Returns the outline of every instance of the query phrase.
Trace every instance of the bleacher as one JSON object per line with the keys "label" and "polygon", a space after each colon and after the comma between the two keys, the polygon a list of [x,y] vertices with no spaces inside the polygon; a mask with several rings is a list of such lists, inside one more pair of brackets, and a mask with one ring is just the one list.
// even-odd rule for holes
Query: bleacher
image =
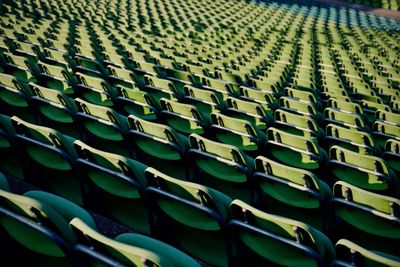
{"label": "bleacher", "polygon": [[[179,0],[52,0],[2,0],[0,4],[0,242],[1,266],[345,266],[400,266],[400,21],[358,10],[309,1]],[[358,1],[375,6],[398,9],[395,1]]]}

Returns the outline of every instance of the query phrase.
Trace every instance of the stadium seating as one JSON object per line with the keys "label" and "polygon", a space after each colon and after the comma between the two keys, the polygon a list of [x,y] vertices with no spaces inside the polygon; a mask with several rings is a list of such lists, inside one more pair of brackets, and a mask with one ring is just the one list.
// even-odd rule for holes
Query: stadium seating
{"label": "stadium seating", "polygon": [[[0,174],[0,201],[0,249],[13,257],[21,250],[20,260],[46,257],[42,245],[31,245],[36,236],[53,241],[48,243],[60,258],[42,266],[59,265],[55,261],[77,266],[99,265],[224,266],[302,265],[306,266],[399,265],[398,250],[400,179],[400,32],[399,0],[364,0],[332,1],[310,0],[95,0],[78,1],[66,0],[7,0],[0,3]],[[22,224],[28,227],[22,236],[14,230]],[[64,216],[71,210],[81,210],[80,214]],[[116,256],[118,250],[132,260]]]}

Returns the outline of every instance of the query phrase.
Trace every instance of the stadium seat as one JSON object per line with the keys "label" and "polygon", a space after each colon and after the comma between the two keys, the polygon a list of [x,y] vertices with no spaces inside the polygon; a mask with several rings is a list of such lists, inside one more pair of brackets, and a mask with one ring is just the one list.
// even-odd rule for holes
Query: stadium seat
{"label": "stadium seat", "polygon": [[221,143],[210,140],[195,134],[191,134],[189,137],[190,147],[188,154],[190,159],[201,173],[195,176],[195,181],[199,180],[200,183],[220,191],[233,198],[238,198],[243,200],[246,202],[251,203],[253,197],[251,177],[254,166],[254,160],[250,157],[243,153],[243,151],[234,146]]}
{"label": "stadium seat", "polygon": [[146,190],[150,197],[150,200],[157,209],[157,216],[155,224],[159,236],[184,251],[210,264],[221,266],[227,266],[230,248],[230,244],[226,227],[229,217],[229,206],[231,199],[227,196],[211,188],[194,183],[183,181],[166,175],[153,168],[148,168],[145,172],[149,185]]}
{"label": "stadium seat", "polygon": [[399,236],[400,232],[399,225],[399,215],[397,211],[399,207],[400,203],[398,198],[389,197],[367,191],[352,185],[345,182],[340,181],[334,184],[332,204],[336,216],[340,219],[340,224],[341,236],[362,246],[368,249],[384,252],[395,255],[399,255]]}
{"label": "stadium seat", "polygon": [[369,250],[362,247],[346,239],[342,239],[337,242],[335,246],[336,250],[336,260],[330,264],[331,267],[335,267],[362,266],[396,266],[400,265],[400,259],[398,256],[380,252],[380,251]]}
{"label": "stadium seat", "polygon": [[266,213],[259,210],[239,200],[234,200],[231,205],[232,219],[229,223],[229,227],[237,239],[247,248],[253,253],[248,255],[242,255],[238,254],[233,260],[237,260],[248,266],[255,266],[273,264],[287,265],[324,266],[329,264],[335,257],[335,250],[330,240],[323,234],[317,230],[301,222],[283,217]]}

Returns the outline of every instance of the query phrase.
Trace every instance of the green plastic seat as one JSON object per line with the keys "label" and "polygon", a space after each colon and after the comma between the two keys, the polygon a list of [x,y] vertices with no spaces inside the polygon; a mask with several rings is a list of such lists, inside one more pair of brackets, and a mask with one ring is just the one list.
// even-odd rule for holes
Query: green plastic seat
{"label": "green plastic seat", "polygon": [[161,110],[159,116],[166,124],[173,128],[177,131],[183,134],[189,134],[194,133],[199,134],[203,134],[207,128],[209,124],[209,118],[194,106],[189,104],[185,104],[173,101],[165,98],[160,99]]}
{"label": "green plastic seat", "polygon": [[119,85],[115,88],[118,90],[118,96],[115,98],[116,108],[118,108],[121,114],[132,115],[139,117],[143,119],[152,121],[157,119],[158,112],[155,107],[156,105],[153,100],[148,93],[138,90],[130,89]]}
{"label": "green plastic seat", "polygon": [[79,129],[78,131],[76,116],[77,108],[73,100],[69,96],[62,92],[41,86],[33,83],[29,83],[29,86],[32,93],[31,101],[35,106],[38,112],[40,117],[43,124],[50,126],[55,129],[65,134],[75,138],[79,138],[80,136]]}
{"label": "green plastic seat", "polygon": [[377,120],[381,120],[386,122],[387,123],[395,125],[400,126],[400,114],[397,114],[389,111],[383,110],[377,110],[375,113],[375,117]]}
{"label": "green plastic seat", "polygon": [[264,130],[267,126],[270,121],[272,121],[272,110],[270,114],[268,110],[266,110],[261,104],[240,99],[229,97],[228,96],[227,101],[227,109],[223,112],[230,116],[237,117],[235,118],[246,120],[253,124],[256,128],[260,130]]}
{"label": "green plastic seat", "polygon": [[390,197],[367,191],[345,182],[339,181],[333,186],[333,195],[332,204],[335,214],[341,221],[340,227],[342,237],[350,240],[368,249],[384,252],[395,255],[399,255],[400,249],[399,241],[400,231],[399,223],[400,219],[398,212],[400,205],[400,201],[398,198]]}
{"label": "green plastic seat", "polygon": [[240,96],[239,98],[249,101],[260,103],[266,110],[273,109],[277,106],[277,102],[274,94],[272,91],[262,90],[257,90],[253,88],[244,86],[240,86],[239,91],[240,89]]}
{"label": "green plastic seat", "polygon": [[[186,155],[189,145],[187,137],[177,132],[172,128],[163,124],[147,121],[131,115],[128,118],[129,130],[128,135],[131,142],[138,149],[138,158],[141,158],[147,165],[156,167],[168,174],[183,178],[187,177],[187,167],[185,163],[187,160]],[[144,155],[140,155],[139,151],[143,154]]]}
{"label": "green plastic seat", "polygon": [[107,107],[111,107],[114,105],[113,101],[117,94],[116,89],[112,87],[107,81],[101,78],[89,76],[89,75],[78,72],[77,71],[76,75],[80,82],[76,86],[76,90],[80,96],[89,102],[93,104]]}
{"label": "green plastic seat", "polygon": [[36,80],[34,74],[37,70],[37,58],[30,58],[13,54],[14,53],[5,52],[2,54],[0,56],[5,58],[6,63],[4,65],[6,68],[6,72],[14,76],[19,80],[25,82],[35,82]]}
{"label": "green plastic seat", "polygon": [[96,225],[90,214],[82,208],[71,202],[61,197],[42,191],[29,191],[23,195],[19,195],[2,190],[0,190],[0,215],[2,227],[8,235],[26,250],[18,250],[18,256],[25,255],[16,259],[16,251],[10,251],[5,257],[14,255],[13,261],[17,264],[27,264],[35,266],[75,266],[79,263],[72,253],[72,247],[76,241],[76,236],[68,225],[69,221],[76,217],[80,219],[95,229]]}
{"label": "green plastic seat", "polygon": [[155,224],[158,229],[161,238],[172,244],[176,247],[198,258],[207,263],[219,266],[228,266],[228,253],[230,246],[226,230],[226,225],[229,218],[229,206],[231,199],[222,193],[211,188],[195,183],[183,181],[166,175],[153,168],[148,168],[145,172],[148,183],[146,191],[157,209],[157,218]]}
{"label": "green plastic seat", "polygon": [[31,182],[47,188],[65,198],[79,204],[83,204],[83,199],[79,177],[74,166],[74,161],[76,158],[76,153],[73,146],[74,139],[68,136],[62,134],[51,128],[40,126],[26,122],[17,117],[13,116],[11,119],[12,124],[16,131],[15,140],[19,146],[22,154],[25,167],[24,170],[24,177]]}
{"label": "green plastic seat", "polygon": [[189,104],[196,106],[198,110],[199,110],[205,114],[209,114],[216,110],[220,110],[224,109],[225,103],[221,94],[209,90],[205,90],[197,88],[190,86],[185,86],[183,89],[184,92],[183,101]]}
{"label": "green plastic seat", "polygon": [[0,73],[0,110],[2,114],[6,114],[10,116],[17,115],[26,120],[31,122],[35,122],[35,118],[33,114],[31,105],[30,100],[31,94],[28,87],[26,83],[11,75]]}
{"label": "green plastic seat", "polygon": [[279,100],[280,105],[281,109],[287,110],[296,113],[313,117],[316,121],[320,120],[322,116],[321,116],[313,102],[301,100],[295,98],[283,96]]}
{"label": "green plastic seat", "polygon": [[66,66],[62,66],[53,65],[42,62],[39,61],[38,66],[39,64],[40,72],[38,78],[38,82],[46,87],[62,92],[69,95],[74,95],[75,91],[73,87],[77,82],[76,78],[73,75],[72,70],[65,67]]}
{"label": "green plastic seat", "polygon": [[366,249],[351,241],[346,239],[341,239],[335,244],[336,254],[336,260],[329,266],[336,267],[361,266],[375,266],[379,267],[390,266],[400,266],[400,256],[392,255],[378,251]]}
{"label": "green plastic seat", "polygon": [[373,136],[376,143],[378,145],[383,149],[387,140],[392,139],[400,140],[400,126],[385,122],[385,121],[376,120],[373,124],[372,131],[372,136]]}
{"label": "green plastic seat", "polygon": [[211,115],[211,120],[212,124],[210,130],[215,138],[220,142],[238,147],[240,149],[247,152],[256,151],[260,149],[263,145],[266,140],[265,134],[261,131],[257,129],[250,123],[248,121],[227,116],[217,112],[213,112]]}
{"label": "green plastic seat", "polygon": [[77,117],[82,126],[85,139],[88,143],[102,149],[102,150],[127,156],[131,155],[133,152],[127,145],[125,137],[127,133],[127,118],[116,112],[111,108],[93,104],[76,97],[75,102],[78,108]]}
{"label": "green plastic seat", "polygon": [[291,134],[273,127],[267,129],[267,137],[268,141],[266,143],[267,147],[266,151],[275,159],[280,162],[287,165],[312,171],[317,171],[324,165],[327,158],[326,152],[321,148],[318,145],[313,139]]}
{"label": "green plastic seat", "polygon": [[89,190],[92,201],[88,200],[89,204],[100,213],[104,214],[135,230],[146,234],[150,234],[150,229],[148,209],[144,199],[144,188],[146,185],[146,181],[144,177],[144,170],[148,167],[139,162],[119,155],[105,152],[91,147],[79,140],[74,142],[74,146],[78,154],[77,165],[79,169],[80,173],[84,175],[89,184]]}
{"label": "green plastic seat", "polygon": [[189,137],[190,145],[189,155],[191,160],[203,174],[196,178],[200,179],[202,184],[206,185],[222,192],[233,198],[238,198],[250,203],[253,197],[250,180],[254,166],[254,162],[252,158],[248,156],[240,149],[235,146],[213,141],[195,134],[191,134]]}
{"label": "green plastic seat", "polygon": [[258,203],[272,213],[304,222],[321,231],[327,230],[330,222],[330,215],[328,207],[332,194],[331,190],[328,185],[314,174],[308,171],[284,165],[262,156],[258,156],[255,160],[255,172],[253,176],[256,189],[259,195],[258,199]]}
{"label": "green plastic seat", "polygon": [[318,126],[318,124],[312,116],[306,115],[298,114],[285,110],[279,108],[275,110],[274,115],[275,119],[274,123],[274,127],[289,133],[294,134],[305,137],[311,138],[315,140],[321,139],[324,134],[323,130]]}
{"label": "green plastic seat", "polygon": [[[90,226],[86,224],[78,218],[74,218],[69,224],[79,238],[78,242],[74,247],[74,251],[77,256],[85,266],[146,266],[179,266],[177,256],[187,256],[181,261],[190,264],[186,266],[196,266],[191,259],[191,258],[167,245],[151,238],[133,234],[127,234],[122,236],[121,241],[109,238],[103,235]],[[141,239],[142,244],[129,244]],[[159,246],[153,250],[155,241]],[[167,250],[170,254],[166,255]]]}
{"label": "green plastic seat", "polygon": [[370,155],[377,151],[374,141],[371,136],[371,135],[365,132],[356,130],[357,129],[351,129],[334,124],[328,124],[326,127],[326,135],[323,141],[328,151],[333,145],[337,145],[344,148],[351,150],[351,151],[363,154],[368,154]]}
{"label": "green plastic seat", "polygon": [[119,85],[125,88],[135,89],[137,87],[136,84],[136,77],[135,79],[136,74],[134,72],[124,68],[115,66],[113,65],[109,65],[108,64],[107,69],[110,74],[107,79],[111,80],[111,82],[112,86],[116,87]]}
{"label": "green plastic seat", "polygon": [[231,205],[232,219],[229,224],[231,230],[234,235],[247,249],[243,254],[238,253],[234,258],[247,266],[264,266],[276,264],[287,266],[327,266],[335,257],[335,250],[330,240],[322,233],[310,226],[301,222],[276,215],[269,214],[259,210],[239,200],[234,200]]}
{"label": "green plastic seat", "polygon": [[344,181],[360,188],[374,192],[383,194],[396,196],[398,193],[398,180],[393,172],[389,168],[386,162],[381,158],[374,156],[360,154],[338,146],[333,146],[330,148],[329,155],[328,168],[333,178],[337,180]]}
{"label": "green plastic seat", "polygon": [[400,171],[400,141],[395,139],[390,139],[386,141],[385,146],[385,150],[381,155],[381,156],[392,169],[396,172],[398,177],[399,177]]}
{"label": "green plastic seat", "polygon": [[0,170],[1,170],[13,175],[14,177],[22,179],[24,178],[24,174],[22,168],[22,162],[18,155],[18,151],[16,147],[14,137],[16,133],[11,121],[11,118],[5,115],[0,114],[0,159],[1,157],[0,166]]}
{"label": "green plastic seat", "polygon": [[327,107],[324,111],[325,120],[324,118],[324,120],[326,124],[332,123],[341,126],[348,128],[364,131],[368,130],[368,128],[365,124],[363,119],[359,114],[353,113],[344,112],[337,109]]}
{"label": "green plastic seat", "polygon": [[150,94],[156,102],[157,104],[161,98],[165,98],[173,100],[181,99],[182,95],[182,94],[175,86],[173,82],[165,79],[158,78],[153,76],[145,75],[144,78],[146,85],[143,89]]}

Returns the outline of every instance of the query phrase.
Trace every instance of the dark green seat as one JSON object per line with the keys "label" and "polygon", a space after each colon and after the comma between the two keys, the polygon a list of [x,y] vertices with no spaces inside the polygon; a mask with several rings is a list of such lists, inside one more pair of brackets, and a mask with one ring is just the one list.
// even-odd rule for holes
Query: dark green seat
{"label": "dark green seat", "polygon": [[30,122],[35,122],[36,120],[30,102],[31,93],[26,83],[11,75],[0,73],[0,110],[2,114],[6,114],[10,116],[16,115]]}
{"label": "dark green seat", "polygon": [[51,127],[65,134],[75,138],[80,138],[80,132],[78,128],[76,116],[77,108],[73,100],[64,93],[56,90],[44,87],[38,85],[33,83],[28,83],[32,93],[31,101],[35,106],[38,113],[42,123]]}
{"label": "dark green seat", "polygon": [[178,248],[198,258],[207,263],[219,266],[227,266],[230,246],[226,229],[226,224],[229,218],[229,206],[231,199],[218,191],[198,184],[184,181],[168,176],[152,168],[148,168],[145,172],[149,185],[146,190],[153,204],[157,207],[156,228],[161,238],[173,244]]}
{"label": "dark green seat", "polygon": [[24,175],[27,180],[33,183],[47,188],[65,198],[77,203],[82,204],[83,200],[79,176],[74,167],[74,162],[76,158],[76,153],[73,146],[74,139],[68,136],[64,135],[53,129],[28,123],[14,116],[10,119],[16,131],[15,139],[21,150],[23,156],[24,166]]}
{"label": "dark green seat", "polygon": [[96,229],[82,221],[78,218],[74,218],[69,224],[79,238],[78,242],[74,247],[75,254],[82,262],[84,266],[149,266],[199,266],[195,260],[176,249],[166,244],[154,239],[142,235],[126,233],[118,236],[114,239],[109,238],[96,231]]}
{"label": "dark green seat", "polygon": [[238,266],[244,264],[247,266],[268,266],[272,265],[295,266],[327,266],[335,257],[335,250],[330,240],[322,233],[310,226],[301,222],[276,215],[263,212],[239,200],[234,200],[231,205],[232,219],[229,224],[231,230],[235,238],[239,241],[239,245],[244,245],[248,250],[238,250],[239,253],[232,260],[239,261]]}
{"label": "dark green seat", "polygon": [[15,177],[22,179],[24,178],[24,175],[22,167],[22,162],[19,157],[14,138],[16,133],[11,121],[11,118],[5,115],[0,114],[0,159],[1,157],[0,166],[1,170],[13,175]]}
{"label": "dark green seat", "polygon": [[[77,260],[72,253],[72,247],[76,241],[76,237],[72,230],[67,223],[74,218],[78,217],[92,227],[96,228],[95,222],[89,214],[85,210],[61,197],[41,191],[30,191],[22,195],[14,194],[0,189],[0,219],[2,227],[11,239],[17,241],[18,245],[8,244],[12,249],[6,256],[11,256],[10,260],[18,264],[37,266],[79,266]],[[21,246],[17,254],[13,249],[18,249],[19,244]]]}
{"label": "dark green seat", "polygon": [[369,250],[349,240],[345,239],[341,239],[335,244],[336,252],[336,260],[331,263],[330,267],[339,267],[362,266],[374,266],[378,267],[391,266],[400,266],[400,257],[397,255],[392,255],[378,251],[373,250]]}
{"label": "dark green seat", "polygon": [[135,230],[146,234],[150,234],[150,228],[148,208],[144,199],[144,189],[146,185],[146,181],[144,177],[144,170],[148,167],[139,162],[119,155],[105,152],[91,147],[85,144],[81,140],[74,141],[74,146],[78,154],[77,165],[81,174],[85,176],[89,186],[90,199],[88,199],[89,205],[99,212],[120,222]]}

